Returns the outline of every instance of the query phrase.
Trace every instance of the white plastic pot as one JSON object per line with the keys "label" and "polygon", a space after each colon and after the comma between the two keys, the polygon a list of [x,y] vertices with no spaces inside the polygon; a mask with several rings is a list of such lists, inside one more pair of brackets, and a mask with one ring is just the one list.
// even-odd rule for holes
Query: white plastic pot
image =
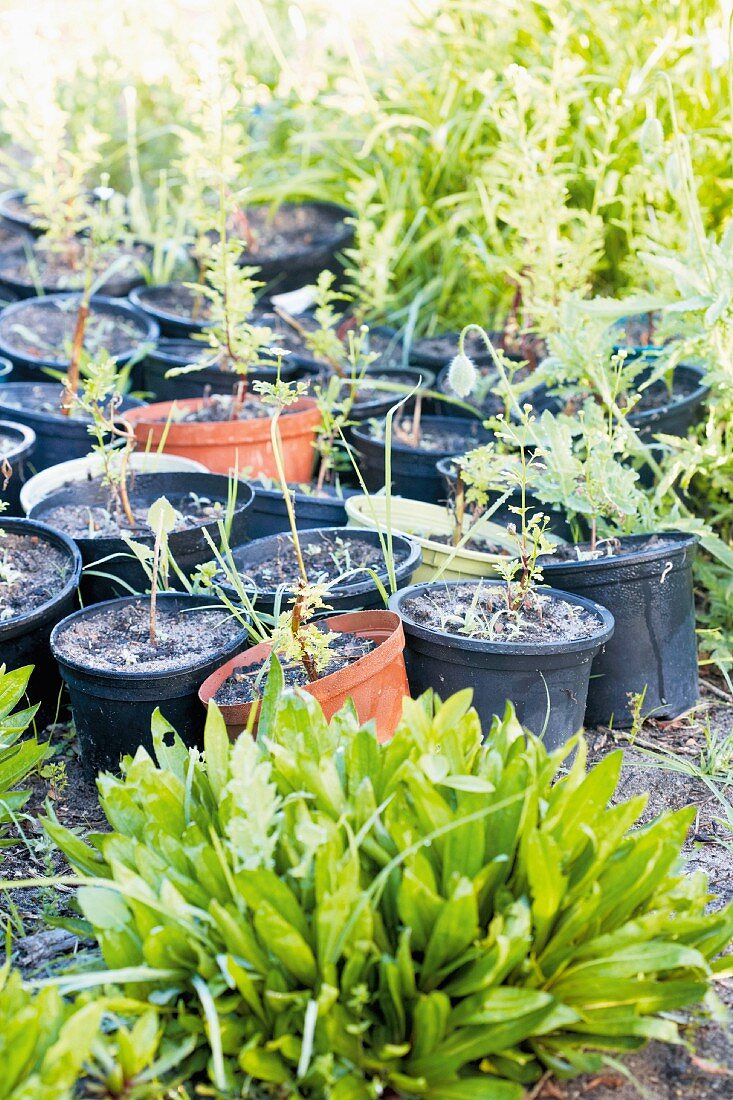
{"label": "white plastic pot", "polygon": [[[436,535],[450,536],[453,531],[453,518],[446,508],[429,503],[393,496],[391,502],[391,524],[393,533],[407,535],[422,546],[422,563],[413,577],[413,583],[432,580],[438,574],[442,580],[455,580],[473,577],[487,577],[495,574],[497,562],[516,552],[516,546],[504,527],[490,521],[480,522],[475,532],[506,551],[503,555],[479,552],[465,548],[458,549],[431,538]],[[386,530],[387,500],[384,495],[355,495],[344,500],[350,526]]]}
{"label": "white plastic pot", "polygon": [[[81,481],[101,475],[103,467],[100,456],[93,453],[82,458],[73,459],[50,467],[34,475],[21,487],[20,496],[21,505],[26,515],[38,503],[57,490],[70,482]],[[169,454],[149,453],[132,453],[129,462],[130,470],[137,473],[206,472],[206,467],[197,461]]]}

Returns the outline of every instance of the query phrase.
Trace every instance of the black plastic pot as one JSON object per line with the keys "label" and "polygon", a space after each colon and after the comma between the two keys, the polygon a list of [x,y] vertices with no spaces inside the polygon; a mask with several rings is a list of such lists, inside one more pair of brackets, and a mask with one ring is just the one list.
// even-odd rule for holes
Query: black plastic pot
{"label": "black plastic pot", "polygon": [[[352,217],[352,211],[333,203],[325,202],[311,202],[295,203],[283,202],[277,209],[287,209],[295,206],[315,208],[329,218],[330,224],[327,231],[316,235],[273,258],[268,258],[266,251],[251,252],[243,251],[239,259],[241,266],[254,266],[259,269],[257,278],[266,284],[266,295],[286,293],[316,283],[319,274],[324,270],[330,270],[339,275],[343,269],[338,255],[354,241],[354,227],[345,220]],[[269,206],[260,208],[269,211]],[[246,212],[251,213],[255,206]]]}
{"label": "black plastic pot", "polygon": [[[465,452],[489,441],[493,436],[478,419],[473,421],[440,416],[433,417],[427,416],[421,422],[424,429],[430,428],[443,429],[462,436],[463,442],[460,448],[450,451],[426,451],[412,448],[393,439],[391,448],[392,488],[395,494],[432,503],[438,502],[444,494],[436,464],[438,459]],[[361,457],[360,468],[368,491],[377,491],[385,485],[385,440],[372,437],[367,426],[357,426],[351,429],[353,445]]]}
{"label": "black plastic pot", "polygon": [[[38,285],[32,282],[20,280],[6,272],[6,266],[17,257],[24,259],[27,251],[23,248],[18,248],[14,253],[9,250],[0,253],[0,297],[7,298],[9,294],[15,300],[23,300],[36,297],[39,293],[47,296],[62,293],[73,292],[82,288],[84,276],[83,270],[78,278],[76,287],[61,288],[56,284],[42,282]],[[137,268],[131,263],[129,270],[113,273],[99,289],[107,298],[125,298],[133,289],[144,281],[143,276]],[[150,260],[150,250],[147,249],[147,259]]]}
{"label": "black plastic pot", "polygon": [[[115,315],[135,323],[140,333],[139,339],[117,356],[117,363],[122,366],[139,353],[141,347],[146,344],[155,344],[158,338],[158,327],[153,320],[126,301],[96,295],[91,298],[92,314],[96,306],[107,314]],[[68,358],[34,357],[13,346],[9,339],[0,337],[0,353],[8,358],[15,368],[14,381],[31,381],[42,380],[47,377],[43,370],[66,371],[69,364]],[[80,295],[73,293],[51,294],[39,299],[27,299],[13,303],[0,311],[0,324],[7,328],[8,324],[23,323],[23,314],[31,304],[51,310],[64,307],[66,303],[78,302]]]}
{"label": "black plastic pot", "polygon": [[404,609],[406,600],[438,589],[504,585],[501,581],[453,581],[413,585],[390,597],[389,607],[401,615],[406,638],[405,656],[411,692],[415,697],[431,687],[443,699],[468,686],[473,690],[473,705],[479,714],[484,735],[488,737],[493,717],[503,715],[507,702],[513,702],[521,725],[542,738],[549,749],[555,749],[582,727],[592,660],[613,635],[613,618],[609,611],[590,600],[551,588],[542,590],[543,594],[583,607],[598,618],[598,632],[591,637],[569,642],[548,641],[541,644],[501,643],[481,640],[428,628],[413,621]]}
{"label": "black plastic pot", "polygon": [[[327,613],[384,608],[384,602],[373,578],[367,572],[360,572],[329,589],[326,599],[331,610]],[[234,549],[232,553],[238,571],[246,577],[249,567],[276,558],[278,546],[285,540],[291,546],[291,535],[281,533],[257,540]],[[321,540],[321,536],[331,539],[339,537],[380,547],[381,543],[378,532],[349,527],[304,530],[300,538],[307,564],[307,546]],[[407,585],[421,562],[422,552],[419,545],[401,535],[393,535],[394,553],[407,551],[407,557],[400,563],[395,565],[395,577],[398,588]],[[264,614],[272,614],[277,596],[276,589],[259,589],[256,596],[255,608]],[[388,587],[386,565],[375,571],[383,585]],[[233,589],[222,586],[224,592],[234,602],[237,596]],[[289,591],[283,594],[281,602],[284,610],[288,605]]]}
{"label": "black plastic pot", "polygon": [[[543,503],[530,493],[526,493],[526,506],[550,517],[550,531],[561,539],[572,540],[572,531],[566,515],[561,511]],[[518,512],[510,510],[522,506],[521,491],[517,489],[493,512],[490,518],[493,522],[505,525],[509,523],[517,524],[519,520]],[[456,475],[453,457],[448,457],[439,460],[435,465],[442,479],[444,491],[438,503],[452,500],[455,492]],[[488,494],[488,507],[501,498],[503,494],[492,490]]]}
{"label": "black plastic pot", "polygon": [[[236,374],[213,367],[206,367],[196,371],[167,378],[166,373],[173,368],[186,366],[198,358],[204,345],[197,341],[182,339],[163,339],[145,358],[142,364],[142,385],[145,392],[154,394],[157,401],[169,401],[203,396],[205,391],[218,394],[231,394],[239,379]],[[295,356],[284,359],[280,373],[281,380],[288,382],[302,377],[304,370],[300,361]],[[257,366],[249,371],[247,377],[249,383],[256,381],[274,382],[278,376],[277,367]]]}
{"label": "black plastic pot", "polygon": [[193,317],[180,314],[174,314],[162,307],[159,303],[169,291],[172,284],[138,287],[129,292],[129,299],[132,304],[155,321],[159,328],[161,336],[180,340],[188,338],[193,334],[203,333],[210,324],[204,321],[197,321]]}
{"label": "black plastic pot", "polygon": [[[36,442],[29,468],[35,473],[72,458],[83,457],[89,453],[92,441],[88,429],[89,421],[61,415],[60,408],[63,389],[58,383],[48,382],[13,382],[0,386],[0,416],[31,428],[36,434]],[[30,400],[31,395],[41,393],[46,404],[60,411],[52,412],[32,407]],[[127,396],[121,403],[120,413],[145,403]]]}
{"label": "black plastic pot", "polygon": [[[247,632],[244,626],[227,646],[208,659],[178,670],[155,673],[136,673],[134,668],[113,671],[95,669],[91,662],[82,664],[63,657],[58,648],[59,638],[71,620],[103,614],[108,608],[138,601],[142,604],[141,614],[146,614],[149,603],[145,597],[130,597],[80,610],[56,626],[51,637],[51,647],[70,695],[74,720],[80,743],[83,765],[88,776],[93,777],[101,770],[117,770],[121,756],[135,753],[141,745],[152,753],[151,718],[157,707],[187,745],[198,746],[202,744],[205,715],[197,696],[198,687],[216,669],[247,646]],[[159,593],[159,607],[168,604],[187,609],[211,609],[215,604],[211,597]]]}
{"label": "black plastic pot", "polygon": [[[8,506],[8,515],[23,516],[23,511],[20,504],[20,489],[27,477],[25,467],[32,454],[36,444],[35,432],[23,424],[0,420],[0,435],[9,436],[13,441],[11,448],[4,454],[0,453],[0,497]],[[3,488],[5,477],[3,468],[6,461],[9,465],[11,471],[7,486]]]}
{"label": "black plastic pot", "polygon": [[[710,387],[704,383],[705,369],[695,364],[683,363],[674,368],[672,386],[690,391],[681,398],[647,410],[637,408],[629,413],[628,422],[637,429],[642,440],[648,444],[657,433],[685,437],[692,426],[699,421]],[[545,411],[556,413],[561,411],[564,405],[564,399],[543,385],[528,393],[526,399],[531,404],[538,416]],[[640,382],[653,370],[651,365],[640,377]]]}
{"label": "black plastic pot", "polygon": [[25,200],[25,191],[21,189],[11,189],[0,193],[0,218],[8,225],[19,230],[38,236],[43,232],[42,228],[37,222],[32,214],[23,204],[19,210],[16,204],[16,200]]}
{"label": "black plastic pot", "polygon": [[[356,490],[343,490],[343,497],[329,490],[325,490],[323,495],[317,496],[296,490],[293,494],[296,525],[299,530],[347,526],[347,516],[343,499],[353,494]],[[249,481],[254,494],[254,500],[248,512],[248,531],[251,538],[256,539],[288,531],[289,521],[283,493],[279,488],[266,488],[256,481]]]}
{"label": "black plastic pot", "polygon": [[615,635],[594,662],[585,721],[590,726],[604,724],[627,729],[632,723],[629,695],[644,693],[643,714],[659,718],[673,718],[693,706],[698,698],[698,672],[692,567],[697,537],[680,532],[665,532],[659,537],[669,544],[645,548],[649,535],[621,538],[622,547],[640,547],[633,552],[589,561],[564,562],[547,559],[542,563],[545,581],[566,591],[598,601],[613,613],[616,623]]}
{"label": "black plastic pot", "polygon": [[35,666],[28,687],[28,698],[31,704],[40,703],[36,724],[41,728],[55,717],[61,682],[56,664],[49,646],[49,637],[54,626],[78,607],[77,593],[82,569],[80,550],[71,539],[47,525],[26,519],[2,517],[2,530],[8,533],[32,536],[62,551],[68,559],[68,570],[60,585],[59,590],[49,601],[25,615],[0,622],[0,665],[5,664],[10,671],[29,664]]}
{"label": "black plastic pot", "polygon": [[[149,582],[146,572],[123,538],[119,537],[75,538],[84,564],[81,588],[83,603],[88,605],[149,590]],[[169,497],[172,503],[190,493],[226,504],[229,481],[225,475],[209,473],[180,472],[143,474],[136,476],[129,489],[132,504],[148,507],[161,496]],[[213,520],[207,524],[171,533],[168,539],[170,553],[184,576],[189,577],[198,566],[210,560],[213,553],[204,533],[208,533],[217,546],[220,540],[217,521]],[[109,489],[97,482],[75,484],[52,493],[32,508],[30,518],[43,521],[52,508],[67,504],[82,505],[109,504]],[[231,545],[239,544],[247,535],[247,512],[253,500],[253,490],[244,482],[235,482],[236,496],[230,535]],[[153,535],[135,534],[131,541],[153,548]],[[180,581],[171,569],[170,584],[173,589],[180,588]]]}

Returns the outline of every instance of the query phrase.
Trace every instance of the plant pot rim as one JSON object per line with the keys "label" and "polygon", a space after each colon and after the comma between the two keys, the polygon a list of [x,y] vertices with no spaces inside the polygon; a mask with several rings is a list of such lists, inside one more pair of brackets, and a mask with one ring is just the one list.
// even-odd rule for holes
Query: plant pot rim
{"label": "plant pot rim", "polygon": [[[132,411],[128,418],[132,425],[162,430],[166,427],[167,414],[174,408],[194,411],[202,407],[206,399],[202,397],[196,398],[177,398],[172,400],[144,405]],[[203,429],[225,429],[237,439],[244,429],[250,430],[255,425],[265,425],[268,438],[272,417],[268,416],[259,418],[231,421],[193,421],[187,422],[171,420],[168,431],[168,439],[173,433],[184,432],[195,432],[200,435]],[[288,432],[283,430],[294,423],[299,416],[311,416],[314,412],[320,414],[317,403],[314,399],[305,396],[284,410],[280,421],[281,435],[287,436]],[[261,401],[256,395],[250,395],[254,400]]]}
{"label": "plant pot rim", "polygon": [[657,534],[661,539],[673,541],[674,545],[663,544],[640,549],[634,552],[621,555],[613,554],[592,559],[582,560],[553,561],[551,556],[541,559],[543,573],[551,574],[567,570],[573,572],[588,571],[611,567],[623,568],[625,565],[662,559],[694,547],[700,541],[697,534],[674,530],[646,534],[621,536],[618,541],[627,546],[639,541],[645,541]]}
{"label": "plant pot rim", "polygon": [[[324,492],[320,494],[310,493],[291,488],[291,496],[296,503],[302,503],[315,502],[342,506],[349,497],[357,494],[358,490],[350,489],[342,486],[340,495],[336,492],[328,493]],[[244,479],[252,488],[256,497],[261,497],[274,500],[278,499],[284,501],[284,495],[280,487],[266,487],[260,484],[256,478]]]}
{"label": "plant pot rim", "polygon": [[[31,453],[36,441],[36,434],[33,429],[23,424],[4,419],[0,419],[0,434],[17,434],[21,437],[16,446],[10,451],[6,453],[3,457],[10,461]],[[0,517],[0,527],[4,521]]]}
{"label": "plant pot rim", "polygon": [[[494,436],[490,430],[484,428],[481,416],[477,415],[474,419],[433,415],[426,415],[421,418],[421,427],[444,427],[456,434],[465,434],[466,440],[478,446],[491,440]],[[440,450],[429,451],[421,446],[411,447],[395,439],[393,434],[391,451],[405,455],[435,455],[436,459],[440,457],[449,457],[464,452]],[[386,440],[375,437],[364,427],[357,423],[350,428],[353,435],[359,441],[386,449]],[[470,427],[465,428],[465,433],[461,429],[465,426],[469,426],[478,425],[482,434],[471,432]],[[371,418],[384,424],[384,418]]]}
{"label": "plant pot rim", "polygon": [[78,588],[82,570],[82,559],[80,551],[75,542],[64,533],[42,522],[20,517],[4,517],[1,521],[2,528],[8,532],[21,535],[38,536],[51,545],[66,552],[72,565],[70,575],[62,588],[45,602],[26,615],[22,614],[0,623],[0,638],[17,636],[19,626],[25,633],[29,627],[40,624],[50,611],[74,592]]}
{"label": "plant pot rim", "polygon": [[431,628],[413,621],[403,609],[404,601],[432,589],[462,587],[505,587],[505,581],[488,578],[468,579],[418,583],[401,590],[390,597],[389,607],[401,615],[407,634],[428,641],[440,638],[451,648],[459,647],[470,652],[500,655],[533,656],[553,655],[580,652],[600,647],[610,639],[614,631],[614,617],[606,608],[592,600],[554,588],[542,586],[538,588],[538,592],[563,602],[582,607],[595,616],[599,626],[595,633],[584,638],[561,642],[554,641],[527,643],[496,642]]}
{"label": "plant pot rim", "polygon": [[[72,621],[95,616],[116,607],[133,603],[149,604],[149,596],[131,595],[93,604],[69,615],[54,626],[50,636],[50,644],[53,655],[59,664],[75,672],[90,675],[101,681],[127,681],[135,683],[142,683],[149,680],[160,681],[182,674],[193,674],[209,665],[217,657],[214,651],[207,657],[183,666],[157,671],[137,671],[124,669],[110,670],[97,668],[93,665],[75,660],[60,653],[58,649],[58,637]],[[158,592],[158,605],[167,601],[186,602],[192,609],[209,610],[220,610],[229,614],[228,609],[216,603],[214,597],[177,592]],[[241,626],[241,638],[247,635],[247,626]],[[240,644],[238,635],[236,645]]]}
{"label": "plant pot rim", "polygon": [[[41,487],[46,485],[49,480],[55,480],[61,472],[63,476],[61,481],[52,491],[71,486],[76,482],[86,482],[88,473],[95,477],[102,472],[101,457],[94,454],[69,459],[37,472],[24,483],[20,491],[20,502],[27,515],[33,506],[50,495],[50,491],[34,500],[34,490],[42,491]],[[187,458],[166,453],[135,451],[129,457],[128,468],[138,477],[146,473],[166,474],[175,472],[200,473],[210,472],[203,464]],[[145,464],[149,463],[154,466],[159,459],[163,461],[164,469],[144,469]],[[180,463],[180,469],[175,468],[176,463]]]}
{"label": "plant pot rim", "polygon": [[[159,323],[161,321],[184,326],[192,332],[203,332],[215,323],[211,321],[197,321],[185,313],[174,313],[156,304],[156,292],[182,286],[185,288],[185,279],[166,283],[153,285],[147,284],[133,288],[128,295],[129,301],[139,310]],[[178,340],[186,340],[183,335]],[[200,343],[201,348],[207,346]],[[175,336],[169,339],[176,340]]]}
{"label": "plant pot rim", "polygon": [[341,215],[334,220],[332,230],[327,238],[314,244],[294,246],[276,257],[268,256],[266,252],[259,258],[243,247],[239,263],[247,263],[251,260],[253,265],[263,266],[296,262],[300,259],[309,257],[325,246],[331,249],[337,248],[352,237],[353,229],[349,221],[356,216],[353,210],[338,203],[325,200],[306,199],[302,200],[263,201],[246,204],[245,210],[272,208],[274,212],[286,208],[311,208]]}
{"label": "plant pot rim", "polygon": [[6,208],[9,202],[13,200],[24,200],[27,192],[22,188],[11,188],[0,191],[0,217],[6,218],[9,222],[17,227],[23,227],[30,230],[34,225],[36,221],[29,212],[28,217],[24,218],[21,214],[15,213],[9,213]]}
{"label": "plant pot rim", "polygon": [[[422,548],[443,556],[450,557],[455,548],[448,544],[435,541],[421,533],[404,531],[397,526],[393,526],[393,535],[398,535],[419,543]],[[478,563],[490,563],[502,559],[502,555],[479,551],[464,546],[453,554],[454,561],[470,561]],[[374,521],[371,516],[361,508],[362,503],[368,501],[369,497],[364,494],[357,494],[344,501],[347,516],[351,519],[356,518],[368,520],[371,525]],[[425,509],[435,509],[436,519],[449,516],[447,510],[440,505],[393,495],[392,503],[399,505],[419,506],[420,510]],[[511,549],[514,545],[502,526],[489,521],[484,525],[483,532],[490,538],[495,537],[498,544],[506,543],[505,549]],[[386,534],[386,521],[377,527],[369,526],[366,530],[378,530]],[[393,516],[393,523],[399,524],[399,520],[395,521]],[[376,499],[387,500],[384,496]]]}
{"label": "plant pot rim", "polygon": [[[301,540],[315,533],[345,537],[357,541],[365,536],[373,536],[379,546],[379,532],[370,529],[345,526],[331,527],[319,526],[299,530],[299,536]],[[420,565],[422,554],[420,545],[414,540],[405,535],[397,534],[392,537],[408,547],[408,555],[406,559],[395,566],[396,579],[412,574]],[[328,592],[335,597],[358,596],[363,593],[371,591],[374,586],[374,580],[369,576],[367,579],[350,579],[346,583],[330,586]],[[235,557],[238,551],[246,551],[280,539],[287,539],[291,537],[289,530],[264,536],[240,546],[232,548],[232,553]],[[273,588],[256,589],[258,599],[273,599],[280,585]],[[292,594],[292,589],[286,587],[284,591],[285,595]],[[379,575],[378,569],[374,571]]]}
{"label": "plant pot rim", "polygon": [[[113,313],[133,319],[139,323],[142,331],[139,343],[127,349],[117,357],[117,362],[123,362],[130,358],[143,344],[156,342],[159,336],[159,327],[153,319],[125,299],[108,297],[103,295],[92,295],[90,302],[92,307],[101,306]],[[28,298],[8,304],[0,313],[0,320],[23,311],[33,305],[40,305],[44,308],[52,308],[56,303],[81,298],[81,291],[69,291]],[[13,356],[35,366],[63,370],[68,368],[69,359],[43,358],[29,357],[21,348],[17,348],[0,337],[0,353],[6,356]]]}
{"label": "plant pot rim", "polygon": [[[181,489],[185,492],[187,483],[191,482],[191,477],[213,479],[221,483],[221,491],[216,494],[226,503],[228,496],[228,484],[230,479],[226,475],[204,470],[198,472],[174,470],[135,474],[135,485],[130,489],[129,493],[133,506],[136,490],[144,490],[148,485],[162,478],[180,478],[182,482]],[[67,536],[82,547],[102,546],[108,542],[126,542],[128,538],[136,543],[152,546],[155,541],[155,533],[138,532],[137,533],[120,532],[96,538],[80,536]],[[54,498],[76,491],[76,486],[73,485],[56,489],[34,504],[29,513],[29,519],[36,521],[36,516],[41,509],[45,512],[54,506]],[[251,506],[254,499],[254,494],[251,488],[245,481],[237,480],[237,497],[233,513],[242,512]],[[169,540],[175,541],[177,536],[190,535],[203,528],[215,525],[216,520],[210,519],[205,522],[170,533]],[[97,481],[102,488],[102,478],[96,477],[83,483],[86,487]],[[173,491],[169,485],[162,495]]]}
{"label": "plant pot rim", "polygon": [[655,408],[643,410],[632,410],[628,418],[633,427],[642,428],[648,424],[652,424],[662,416],[670,412],[688,408],[702,401],[710,393],[711,387],[704,380],[706,373],[705,368],[701,365],[685,361],[678,364],[674,367],[672,390],[674,394],[674,380],[678,372],[683,371],[698,378],[698,383],[692,391],[675,400]]}
{"label": "plant pot rim", "polygon": [[[10,382],[0,385],[0,411],[12,415],[13,410],[22,411],[24,416],[45,421],[51,421],[60,425],[86,426],[92,423],[91,418],[85,419],[71,416],[66,418],[60,411],[29,408],[22,406],[12,406],[4,402],[3,395],[9,393],[19,393],[22,388],[36,390],[40,387],[49,390],[49,401],[52,393],[55,398],[60,398],[64,391],[63,383],[48,380],[42,377],[35,381]],[[146,406],[144,401],[127,395],[121,395],[123,399],[118,412],[125,414]]]}
{"label": "plant pot rim", "polygon": [[[400,615],[391,610],[380,610],[352,611],[333,614],[322,620],[328,629],[338,633],[350,633],[387,635],[378,639],[374,649],[358,658],[347,666],[299,688],[307,692],[320,701],[344,694],[364,679],[363,672],[369,665],[382,663],[386,656],[388,662],[398,652],[404,650],[404,627]],[[272,647],[270,642],[265,641],[239,653],[209,675],[199,688],[198,695],[202,704],[207,707],[220,687],[236,668],[248,666],[269,655]],[[218,705],[226,720],[229,716],[232,725],[246,724],[246,718],[241,723],[232,712],[244,708],[248,710],[262,699],[255,699],[245,703]]]}

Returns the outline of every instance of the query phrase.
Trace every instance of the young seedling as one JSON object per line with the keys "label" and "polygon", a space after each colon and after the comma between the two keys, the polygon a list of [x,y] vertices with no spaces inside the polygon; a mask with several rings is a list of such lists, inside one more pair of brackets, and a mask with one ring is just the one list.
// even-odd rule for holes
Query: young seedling
{"label": "young seedling", "polygon": [[[103,482],[110,488],[115,509],[123,514],[130,527],[134,528],[135,522],[130,503],[128,488],[128,471],[129,459],[136,445],[135,435],[131,425],[125,420],[117,415],[121,398],[115,388],[117,380],[116,363],[108,353],[102,352],[95,359],[88,362],[81,390],[72,392],[67,379],[67,389],[73,403],[90,418],[89,431],[96,441],[91,451],[100,458],[103,470]],[[110,448],[109,444],[111,439],[124,441],[121,448]]]}
{"label": "young seedling", "polygon": [[259,382],[255,384],[263,402],[274,407],[276,411],[271,420],[271,439],[277,472],[287,511],[291,535],[299,573],[299,580],[291,609],[280,614],[272,636],[273,652],[280,653],[287,658],[300,660],[310,682],[315,681],[329,663],[334,633],[320,630],[313,620],[317,612],[328,609],[324,599],[327,586],[310,583],[301,546],[292,499],[285,472],[278,421],[283,409],[297,401],[304,391],[304,383],[283,383],[278,374],[276,383]]}
{"label": "young seedling", "polygon": [[167,552],[168,536],[174,529],[178,520],[178,514],[164,495],[157,499],[151,506],[148,512],[147,519],[148,524],[154,532],[155,538],[153,551],[149,619],[149,638],[152,645],[157,643],[157,599],[159,579],[161,575],[167,575],[167,568],[161,569],[161,563],[167,563],[168,556]]}

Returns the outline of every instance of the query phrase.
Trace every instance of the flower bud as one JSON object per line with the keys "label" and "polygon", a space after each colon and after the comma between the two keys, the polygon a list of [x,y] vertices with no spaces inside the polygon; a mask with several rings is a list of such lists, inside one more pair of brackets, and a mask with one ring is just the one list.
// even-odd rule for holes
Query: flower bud
{"label": "flower bud", "polygon": [[459,398],[465,398],[472,392],[476,385],[477,379],[476,369],[471,359],[460,351],[453,359],[449,367],[448,380],[449,385]]}

